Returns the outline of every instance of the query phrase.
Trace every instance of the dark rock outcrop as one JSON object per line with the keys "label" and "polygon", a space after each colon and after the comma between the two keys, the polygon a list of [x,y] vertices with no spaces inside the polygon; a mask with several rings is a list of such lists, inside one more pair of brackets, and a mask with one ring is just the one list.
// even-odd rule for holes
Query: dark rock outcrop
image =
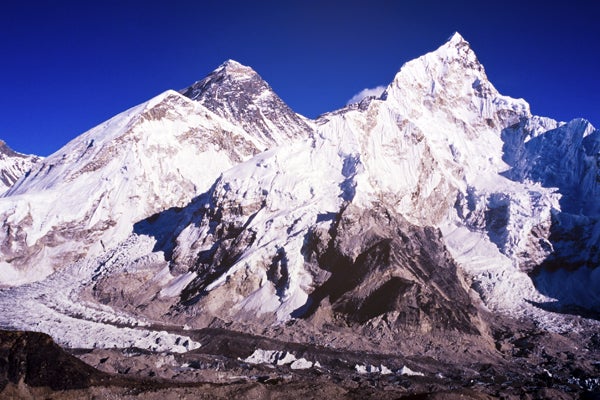
{"label": "dark rock outcrop", "polygon": [[53,341],[51,337],[43,333],[12,331],[0,331],[0,392],[10,383],[17,384],[22,381],[26,385],[34,387],[49,387],[53,390],[63,390],[87,388],[93,385],[101,383],[109,379],[108,375],[99,371],[66,352]]}
{"label": "dark rock outcrop", "polygon": [[365,211],[351,206],[342,211],[328,232],[310,231],[304,251],[307,262],[316,264],[330,273],[330,277],[311,294],[305,315],[311,315],[327,299],[334,313],[340,315],[349,323],[361,325],[375,318],[379,319],[395,331],[445,332],[452,331],[478,335],[478,329],[472,320],[478,314],[461,280],[455,263],[443,244],[441,233],[435,228],[415,226],[382,205]]}

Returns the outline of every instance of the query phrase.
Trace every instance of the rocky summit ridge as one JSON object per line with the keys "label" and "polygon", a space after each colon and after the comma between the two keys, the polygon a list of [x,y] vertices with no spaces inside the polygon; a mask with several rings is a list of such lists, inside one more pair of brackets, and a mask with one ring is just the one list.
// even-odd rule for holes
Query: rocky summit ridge
{"label": "rocky summit ridge", "polygon": [[[533,375],[530,391],[537,396],[556,385],[575,396],[599,386],[593,379],[598,349],[599,205],[599,131],[582,118],[566,123],[532,115],[527,101],[501,95],[489,80],[469,43],[457,32],[437,50],[404,64],[380,97],[372,97],[311,120],[294,113],[252,69],[229,59],[205,78],[178,92],[169,91],[118,115],[78,137],[53,154],[32,164],[0,199],[0,284],[1,324],[6,328],[44,331],[65,347],[90,349],[91,355],[81,357],[99,368],[104,362],[92,355],[113,348],[138,348],[151,353],[196,354],[206,345],[228,361],[237,374],[241,361],[315,367],[319,355],[334,351],[382,362],[379,366],[357,364],[349,369],[328,359],[329,376],[390,372],[390,356],[418,366],[437,381],[431,385],[463,385],[459,370],[482,384],[481,393],[500,394],[499,376],[522,385]],[[301,345],[306,356],[290,355],[280,347]],[[273,346],[235,352],[233,343]],[[210,347],[220,334],[231,338],[228,346]],[[396,376],[413,371],[404,364]],[[399,393],[411,393],[385,381]]]}

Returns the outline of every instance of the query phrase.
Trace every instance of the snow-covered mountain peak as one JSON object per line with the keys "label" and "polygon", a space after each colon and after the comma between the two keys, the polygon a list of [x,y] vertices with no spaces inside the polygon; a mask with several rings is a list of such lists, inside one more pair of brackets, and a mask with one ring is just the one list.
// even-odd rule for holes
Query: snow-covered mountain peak
{"label": "snow-covered mountain peak", "polygon": [[[180,91],[181,94],[193,100],[204,102],[211,97],[220,97],[231,92],[240,84],[240,81],[245,81],[253,78],[263,86],[270,88],[252,68],[241,64],[236,61],[229,59],[220,65],[203,79],[195,82],[190,86]],[[225,86],[219,89],[220,86]]]}
{"label": "snow-covered mountain peak", "polygon": [[433,53],[447,62],[454,60],[464,62],[468,60],[471,63],[467,66],[481,71],[483,67],[477,59],[477,57],[470,44],[463,36],[456,32],[441,46],[436,50]]}
{"label": "snow-covered mountain peak", "polygon": [[242,79],[244,78],[249,79],[254,76],[259,75],[250,67],[242,64],[234,60],[230,59],[219,66],[213,73],[220,73],[226,75],[235,75],[237,79]]}
{"label": "snow-covered mountain peak", "polygon": [[[419,96],[427,95],[434,98],[440,91],[451,84],[455,85],[454,89],[461,89],[456,95],[461,96],[469,95],[476,91],[480,96],[494,95],[498,94],[488,80],[483,67],[478,60],[474,52],[466,40],[456,33],[445,43],[437,49],[418,58],[405,63],[395,77],[393,82],[388,88],[384,97],[395,95],[399,99],[406,96],[405,92],[410,91]],[[393,87],[400,87],[404,90],[399,94]]]}
{"label": "snow-covered mountain peak", "polygon": [[261,140],[265,147],[277,146],[298,138],[310,138],[313,129],[308,120],[292,111],[264,80],[251,68],[232,60],[228,60],[203,79],[180,92],[185,96],[200,103],[216,114],[241,127],[249,134]]}
{"label": "snow-covered mountain peak", "polygon": [[456,32],[449,40],[437,49],[403,65],[381,97],[403,114],[413,119],[430,118],[432,113],[439,115],[443,113],[456,122],[461,121],[470,125],[489,125],[496,131],[519,122],[521,118],[531,117],[529,106],[523,99],[514,99],[500,94],[488,79],[484,69],[468,42]]}
{"label": "snow-covered mountain peak", "polygon": [[198,100],[199,96],[201,95],[200,90],[194,90],[193,92],[189,92],[190,88],[202,89],[206,85],[200,85],[201,82],[206,83],[209,81],[212,83],[221,83],[225,81],[241,81],[253,79],[262,79],[256,71],[252,68],[232,59],[228,59],[220,65],[205,78],[199,81],[196,81],[192,86],[182,90],[181,92],[186,96],[194,100]]}
{"label": "snow-covered mountain peak", "polygon": [[[133,223],[170,207],[183,206],[196,196],[206,191],[223,171],[263,150],[264,143],[196,102],[174,91],[167,91],[114,117],[74,139],[62,148],[36,165],[3,195],[0,201],[0,219],[6,228],[0,235],[0,245],[3,251],[0,255],[0,283],[17,284],[43,278],[59,266],[87,255],[98,254],[121,241],[130,234]],[[68,238],[61,233],[68,232]]]}
{"label": "snow-covered mountain peak", "polygon": [[[451,57],[460,58],[465,58],[466,56],[477,59],[476,55],[469,42],[459,33],[455,32],[452,36],[450,36],[446,42],[436,50],[434,52],[441,56],[445,56],[448,61]],[[483,68],[483,66],[476,60],[477,68]]]}
{"label": "snow-covered mountain peak", "polygon": [[449,38],[447,42],[449,44],[457,45],[463,42],[467,43],[468,44],[462,35],[458,32],[454,32]]}

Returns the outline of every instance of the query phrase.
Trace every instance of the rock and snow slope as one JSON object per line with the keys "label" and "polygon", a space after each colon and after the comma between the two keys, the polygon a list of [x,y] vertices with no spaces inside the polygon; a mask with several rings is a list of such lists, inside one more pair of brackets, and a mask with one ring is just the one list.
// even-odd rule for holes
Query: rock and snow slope
{"label": "rock and snow slope", "polygon": [[[431,334],[449,332],[476,336],[486,329],[471,290],[493,311],[533,318],[557,330],[556,317],[543,309],[571,306],[597,310],[598,206],[598,131],[581,119],[566,124],[531,115],[527,102],[501,95],[488,80],[471,47],[458,33],[440,48],[404,65],[380,98],[370,98],[310,121],[292,112],[252,70],[231,60],[180,94],[169,91],[92,129],[37,165],[0,199],[1,284],[16,285],[44,278],[54,271],[87,271],[68,283],[72,296],[60,300],[60,311],[69,316],[96,312],[90,304],[101,302],[112,312],[143,320],[203,326],[219,321],[259,333],[273,324],[301,320],[316,327],[327,325],[361,326],[362,332],[395,340],[408,333]],[[2,292],[6,306],[33,291],[42,305],[58,297],[51,294],[62,285],[59,272],[45,282]],[[1,324],[24,328],[28,323],[4,319]],[[90,303],[81,310],[78,298]]]}
{"label": "rock and snow slope", "polygon": [[225,118],[249,132],[267,148],[291,142],[300,137],[306,138],[311,129],[309,121],[294,112],[277,96],[269,85],[251,68],[229,59],[212,73],[202,80],[181,91],[182,94],[200,103],[215,113]]}
{"label": "rock and snow slope", "polygon": [[5,191],[11,187],[17,180],[30,170],[35,163],[41,160],[41,158],[36,156],[23,154],[16,152],[7,146],[6,142],[0,141],[0,193]]}

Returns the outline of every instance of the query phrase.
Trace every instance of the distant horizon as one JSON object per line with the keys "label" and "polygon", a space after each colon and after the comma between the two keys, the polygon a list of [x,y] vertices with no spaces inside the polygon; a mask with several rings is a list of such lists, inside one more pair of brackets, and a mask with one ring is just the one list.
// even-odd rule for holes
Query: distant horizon
{"label": "distant horizon", "polygon": [[9,1],[0,18],[0,35],[9,39],[0,43],[3,59],[0,69],[0,85],[6,94],[0,98],[0,139],[17,152],[46,156],[58,150],[69,141],[106,120],[169,89],[178,91],[203,78],[228,59],[233,59],[254,69],[295,112],[310,118],[344,107],[349,100],[361,92],[376,93],[389,84],[404,63],[436,49],[457,31],[471,44],[492,83],[503,95],[526,99],[533,114],[567,122],[576,118],[583,118],[600,127],[600,42],[597,38],[597,22],[600,18],[599,6],[583,1],[539,5],[509,1],[498,4],[465,1],[452,3],[429,0],[414,5],[403,2],[375,1],[366,6],[361,1],[290,2],[283,4],[271,1],[253,3],[233,1],[202,5],[179,2],[169,5],[156,1],[127,1],[83,4],[63,1]]}

